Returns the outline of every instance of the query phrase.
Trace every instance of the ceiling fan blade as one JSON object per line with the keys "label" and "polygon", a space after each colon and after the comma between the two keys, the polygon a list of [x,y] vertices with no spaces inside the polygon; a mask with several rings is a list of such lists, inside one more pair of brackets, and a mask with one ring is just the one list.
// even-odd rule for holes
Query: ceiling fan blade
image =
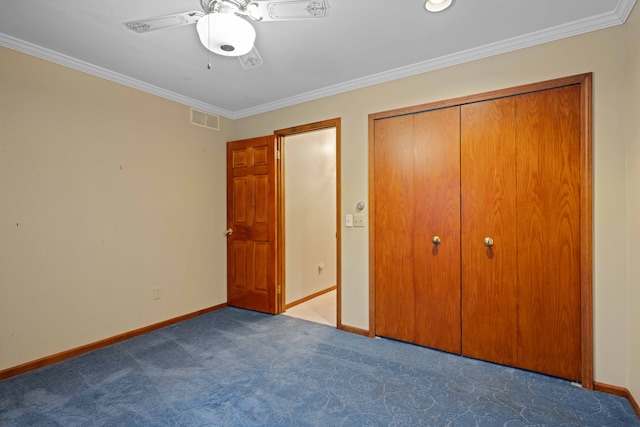
{"label": "ceiling fan blade", "polygon": [[123,24],[129,29],[139,33],[143,33],[159,29],[196,23],[204,14],[203,12],[195,11],[187,12],[160,16],[156,17],[132,21],[126,22]]}
{"label": "ceiling fan blade", "polygon": [[329,6],[327,0],[267,0],[259,1],[252,1],[247,5],[247,10],[253,18],[264,21],[299,20],[326,17]]}

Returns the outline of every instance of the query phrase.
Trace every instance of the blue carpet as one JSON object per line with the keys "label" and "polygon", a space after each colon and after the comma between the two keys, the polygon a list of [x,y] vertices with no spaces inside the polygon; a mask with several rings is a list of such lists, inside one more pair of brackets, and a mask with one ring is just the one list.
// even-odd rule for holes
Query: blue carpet
{"label": "blue carpet", "polygon": [[640,426],[640,422],[626,399],[577,387],[564,380],[465,358],[390,340],[371,339],[343,332],[330,327],[284,316],[274,316],[233,308],[227,308],[0,382],[0,426],[508,426]]}

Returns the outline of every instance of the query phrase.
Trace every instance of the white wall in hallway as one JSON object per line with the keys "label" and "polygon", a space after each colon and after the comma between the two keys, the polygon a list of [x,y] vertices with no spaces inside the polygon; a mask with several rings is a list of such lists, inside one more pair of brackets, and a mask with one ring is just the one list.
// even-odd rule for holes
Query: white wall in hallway
{"label": "white wall in hallway", "polygon": [[285,191],[285,214],[286,286],[285,290],[287,304],[336,285],[337,266],[336,257],[336,143],[335,128],[331,128],[287,136],[284,143]]}

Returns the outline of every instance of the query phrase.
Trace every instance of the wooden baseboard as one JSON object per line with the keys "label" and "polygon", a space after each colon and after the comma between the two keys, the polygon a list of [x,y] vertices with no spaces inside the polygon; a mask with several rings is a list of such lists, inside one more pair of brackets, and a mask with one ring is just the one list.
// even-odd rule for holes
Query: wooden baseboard
{"label": "wooden baseboard", "polygon": [[340,324],[337,327],[337,329],[347,332],[368,337],[369,337],[369,331],[367,330],[358,328],[351,326]]}
{"label": "wooden baseboard", "polygon": [[288,304],[286,304],[285,309],[288,309],[300,304],[301,304],[314,298],[319,296],[337,289],[337,286],[333,286],[331,287],[315,293],[308,296],[295,301]]}
{"label": "wooden baseboard", "polygon": [[226,307],[226,303],[221,304],[184,315],[131,331],[127,332],[89,344],[65,351],[33,361],[0,371],[0,380],[8,378],[49,365],[95,350],[141,335],[151,332],[155,330],[181,322],[207,313]]}
{"label": "wooden baseboard", "polygon": [[640,418],[640,407],[630,391],[626,388],[602,383],[594,382],[594,390],[623,397],[627,399],[631,405],[635,412],[638,418]]}

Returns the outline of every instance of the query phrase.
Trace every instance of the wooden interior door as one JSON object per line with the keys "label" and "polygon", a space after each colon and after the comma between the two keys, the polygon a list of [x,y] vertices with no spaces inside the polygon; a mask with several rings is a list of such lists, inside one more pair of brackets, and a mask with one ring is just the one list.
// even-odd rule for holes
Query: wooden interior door
{"label": "wooden interior door", "polygon": [[277,298],[277,202],[276,182],[275,135],[229,142],[227,146],[227,265],[228,272],[227,293],[228,305],[274,314],[278,313]]}
{"label": "wooden interior door", "polygon": [[[375,334],[456,353],[460,353],[460,270],[459,266],[460,228],[460,155],[459,151],[460,107],[454,107],[375,121],[375,154],[374,165],[376,200],[381,201],[375,204],[375,317]],[[432,243],[437,235],[440,244]]]}
{"label": "wooden interior door", "polygon": [[581,239],[580,118],[580,89],[577,85],[535,92],[516,97],[516,115],[518,146],[517,202],[518,222],[517,234],[518,256],[518,367],[578,381],[581,376],[581,262],[580,255]]}
{"label": "wooden interior door", "polygon": [[[461,244],[462,292],[462,355],[513,366],[517,363],[516,351],[517,315],[516,296],[517,279],[516,268],[516,162],[515,99],[511,97],[463,105],[461,113],[461,158],[462,240]],[[485,246],[485,237],[493,240],[493,246]]]}

